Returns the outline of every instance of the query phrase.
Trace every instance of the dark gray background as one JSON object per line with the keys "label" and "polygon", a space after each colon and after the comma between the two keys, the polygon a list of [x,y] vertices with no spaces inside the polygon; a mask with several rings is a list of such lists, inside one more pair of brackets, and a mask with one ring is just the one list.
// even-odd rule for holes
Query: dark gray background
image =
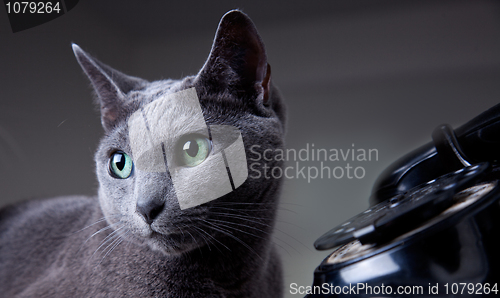
{"label": "dark gray background", "polygon": [[[302,178],[286,180],[276,237],[285,266],[286,292],[292,282],[305,286],[311,283],[314,269],[328,253],[315,251],[312,245],[315,239],[334,226],[365,209],[372,185],[376,177],[391,161],[430,139],[433,128],[444,122],[456,127],[498,102],[500,91],[500,7],[498,1],[352,1],[290,1],[279,4],[267,1],[175,1],[108,1],[86,0],[62,17],[43,25],[14,34],[10,30],[5,10],[0,9],[0,205],[36,197],[46,197],[70,194],[95,194],[97,188],[92,155],[102,132],[98,115],[91,101],[91,90],[71,51],[70,43],[75,42],[104,62],[127,73],[148,79],[177,78],[198,72],[208,54],[218,21],[225,12],[233,8],[241,8],[254,20],[266,45],[275,83],[280,87],[288,105],[287,147],[300,149],[313,142],[316,148],[374,148],[379,150],[379,161],[350,163],[367,169],[364,179],[316,179],[309,183]],[[345,161],[328,165],[345,167]]]}

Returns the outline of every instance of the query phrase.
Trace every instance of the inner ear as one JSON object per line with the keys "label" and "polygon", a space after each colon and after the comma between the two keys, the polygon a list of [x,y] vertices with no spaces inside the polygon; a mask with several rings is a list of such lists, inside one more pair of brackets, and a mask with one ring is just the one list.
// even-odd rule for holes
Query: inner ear
{"label": "inner ear", "polygon": [[266,74],[261,84],[261,85],[263,89],[263,104],[266,106],[270,106],[269,92],[270,84],[271,72],[271,68],[270,64],[267,63],[267,69]]}
{"label": "inner ear", "polygon": [[255,26],[248,16],[236,9],[225,14],[220,21],[212,47],[210,54],[204,66],[198,75],[198,79],[202,80],[211,85],[228,90],[240,93],[241,91],[261,94],[264,96],[268,93],[270,76],[270,69],[268,66],[266,53],[264,45],[257,31]]}

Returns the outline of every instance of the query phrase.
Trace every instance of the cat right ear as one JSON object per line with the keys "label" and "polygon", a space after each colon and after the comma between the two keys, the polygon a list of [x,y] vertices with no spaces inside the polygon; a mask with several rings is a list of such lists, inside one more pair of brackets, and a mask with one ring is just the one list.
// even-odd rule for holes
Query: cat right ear
{"label": "cat right ear", "polygon": [[112,130],[123,117],[122,105],[126,99],[125,95],[130,91],[140,89],[145,85],[146,81],[138,78],[128,76],[120,72],[115,70],[95,59],[85,52],[77,44],[72,44],[73,50],[78,62],[90,80],[99,100],[102,126],[107,132]]}
{"label": "cat right ear", "polygon": [[219,24],[209,57],[200,71],[197,76],[197,80],[201,81],[207,86],[221,90],[227,90],[235,93],[241,96],[245,94],[252,96],[257,95],[257,100],[266,105],[270,105],[269,91],[270,87],[270,78],[271,70],[267,60],[265,48],[262,40],[254,24],[248,16],[239,10],[232,10],[225,14],[222,18]]}

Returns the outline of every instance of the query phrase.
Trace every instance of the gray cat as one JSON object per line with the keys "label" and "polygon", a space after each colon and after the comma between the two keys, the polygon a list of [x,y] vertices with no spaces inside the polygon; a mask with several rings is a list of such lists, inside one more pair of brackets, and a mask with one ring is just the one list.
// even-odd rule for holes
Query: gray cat
{"label": "gray cat", "polygon": [[[167,162],[168,171],[145,171],[138,168],[138,159],[131,147],[130,118],[138,111],[144,110],[147,105],[184,90],[195,90],[207,127],[230,126],[241,134],[247,157],[283,147],[284,123],[284,106],[278,92],[272,84],[264,46],[251,20],[240,11],[230,11],[221,19],[209,57],[198,74],[179,80],[166,80],[150,82],[123,74],[94,59],[74,44],[76,58],[94,87],[100,107],[102,124],[105,132],[95,155],[99,189],[97,197],[76,196],[25,202],[0,210],[0,292],[2,297],[277,297],[282,297],[282,283],[280,262],[271,240],[281,183],[279,179],[249,176],[244,183],[219,198],[188,208],[181,208],[177,193],[182,192],[174,182],[173,162]],[[195,158],[200,154],[205,155],[189,165],[192,170],[215,153],[216,140],[209,134],[186,131],[185,135],[177,136],[184,147],[162,142],[163,156],[171,148],[179,148],[186,158]],[[169,124],[188,131],[191,120],[185,113],[185,107],[173,104],[168,109]],[[270,167],[282,167],[279,161],[253,160],[247,162]],[[211,179],[206,172],[198,170],[196,179]]]}

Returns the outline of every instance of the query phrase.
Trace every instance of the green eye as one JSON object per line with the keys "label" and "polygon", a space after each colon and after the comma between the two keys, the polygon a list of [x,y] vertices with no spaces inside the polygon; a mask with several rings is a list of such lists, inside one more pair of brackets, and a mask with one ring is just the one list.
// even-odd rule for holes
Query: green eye
{"label": "green eye", "polygon": [[197,166],[205,160],[209,154],[211,150],[211,143],[207,138],[200,136],[194,135],[185,137],[179,144],[182,146],[178,149],[179,156],[179,160],[180,164],[185,166],[192,167]]}
{"label": "green eye", "polygon": [[133,166],[133,163],[130,157],[125,153],[121,151],[117,151],[111,155],[109,165],[109,169],[110,175],[116,178],[123,179],[128,178],[131,174]]}

